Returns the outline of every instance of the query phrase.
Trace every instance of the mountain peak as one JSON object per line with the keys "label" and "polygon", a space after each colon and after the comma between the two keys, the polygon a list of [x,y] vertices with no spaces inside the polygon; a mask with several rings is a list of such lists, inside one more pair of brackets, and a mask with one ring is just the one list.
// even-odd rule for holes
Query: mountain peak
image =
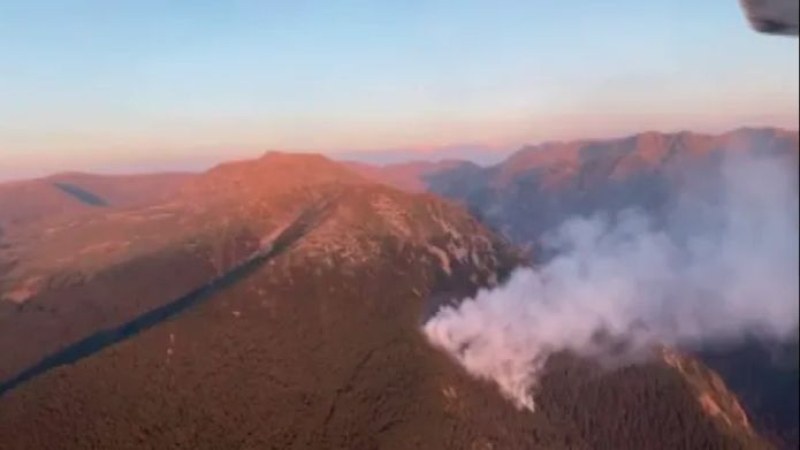
{"label": "mountain peak", "polygon": [[331,183],[349,184],[364,182],[361,177],[342,165],[318,154],[278,152],[270,151],[256,159],[223,163],[202,174],[187,186],[186,193],[200,195],[248,197],[275,194],[298,188]]}
{"label": "mountain peak", "polygon": [[270,162],[274,163],[278,162],[289,163],[328,163],[335,164],[332,160],[318,153],[298,152],[290,152],[275,150],[269,150],[262,154],[263,155],[256,160],[260,162]]}

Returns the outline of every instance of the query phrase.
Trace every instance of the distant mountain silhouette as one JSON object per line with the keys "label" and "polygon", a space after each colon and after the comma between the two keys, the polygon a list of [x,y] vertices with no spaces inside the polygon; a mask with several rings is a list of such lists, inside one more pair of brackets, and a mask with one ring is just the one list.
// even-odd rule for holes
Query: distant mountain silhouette
{"label": "distant mountain silhouette", "polygon": [[497,148],[484,145],[468,144],[452,145],[424,148],[406,148],[344,152],[331,153],[331,157],[338,161],[350,161],[373,165],[388,165],[413,163],[419,161],[464,160],[480,165],[491,165],[500,162],[514,151],[513,146]]}
{"label": "distant mountain silhouette", "polygon": [[186,174],[126,175],[98,175],[78,173],[66,173],[38,179],[0,183],[0,226],[23,225],[28,222],[64,215],[90,212],[99,207],[123,208],[163,200],[173,194],[190,175]]}
{"label": "distant mountain silhouette", "polygon": [[455,160],[443,160],[437,162],[419,161],[383,166],[374,166],[362,163],[352,162],[346,163],[347,167],[368,179],[412,192],[421,192],[429,190],[430,180],[444,173],[458,172],[462,176],[469,176],[469,173],[478,173],[481,167],[471,162]]}

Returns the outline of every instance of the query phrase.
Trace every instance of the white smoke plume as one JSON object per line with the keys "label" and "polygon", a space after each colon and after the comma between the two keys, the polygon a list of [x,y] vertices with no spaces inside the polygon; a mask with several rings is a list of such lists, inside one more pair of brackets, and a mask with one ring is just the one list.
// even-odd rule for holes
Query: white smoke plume
{"label": "white smoke plume", "polygon": [[589,356],[602,356],[597,334],[621,337],[627,341],[631,356],[655,343],[683,346],[703,345],[753,336],[788,339],[798,328],[798,194],[796,157],[740,157],[728,157],[721,167],[714,191],[695,192],[685,191],[667,214],[667,220],[658,222],[641,211],[627,211],[612,218],[600,216],[567,220],[546,241],[547,246],[557,251],[557,257],[534,269],[518,269],[503,287],[483,291],[455,307],[445,306],[423,326],[429,342],[453,355],[473,376],[494,381],[508,398],[519,407],[534,410],[532,393],[547,358],[555,352],[566,350]]}

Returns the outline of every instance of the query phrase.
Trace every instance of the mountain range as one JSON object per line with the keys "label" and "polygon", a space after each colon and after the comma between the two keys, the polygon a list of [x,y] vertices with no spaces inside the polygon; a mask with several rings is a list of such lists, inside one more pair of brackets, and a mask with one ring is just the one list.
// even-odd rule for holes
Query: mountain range
{"label": "mountain range", "polygon": [[750,351],[748,362],[761,361],[756,379],[741,379],[743,348],[722,354],[692,354],[664,347],[645,362],[611,367],[565,351],[550,359],[539,390],[536,413],[517,409],[486,380],[477,380],[427,342],[420,327],[441,305],[452,305],[484,288],[502,285],[516,267],[538,264],[543,257],[537,243],[542,235],[570,214],[615,211],[632,205],[657,212],[670,202],[672,188],[694,170],[704,171],[720,152],[766,152],[780,154],[796,164],[798,133],[767,129],[741,129],[719,136],[649,133],[614,140],[553,143],[523,148],[498,164],[486,167],[455,160],[382,166],[332,161],[320,155],[270,152],[255,160],[225,163],[203,173],[116,177],[70,174],[0,185],[0,361],[0,448],[293,448],[568,449],[767,448],[795,443],[797,432],[788,425],[797,403],[776,402],[774,393],[751,389],[762,380],[796,380],[797,366],[772,371],[760,351]]}
{"label": "mountain range", "polygon": [[[727,176],[720,164],[727,159],[766,157],[786,166],[793,177],[794,202],[796,206],[798,151],[798,132],[778,129],[762,128],[743,128],[719,135],[686,132],[672,133],[648,132],[617,139],[554,142],[524,147],[499,164],[483,168],[467,161],[426,162],[378,167],[356,167],[364,176],[405,189],[425,189],[460,203],[491,228],[500,232],[531,253],[536,261],[546,261],[549,256],[544,241],[565,219],[600,214],[613,216],[627,210],[634,210],[657,222],[675,221],[674,210],[688,200],[705,205],[720,203],[725,193],[719,192],[720,178]],[[798,346],[796,336],[788,342],[764,344],[751,340],[719,350],[702,349],[703,359],[720,371],[744,400],[749,409],[757,413],[757,419],[782,441],[794,447],[798,441],[797,423],[800,418],[798,402],[786,402],[786,398],[799,397]],[[735,183],[769,183],[765,180],[741,178]],[[701,222],[696,216],[685,222],[694,224]],[[738,175],[758,177],[757,172]]]}

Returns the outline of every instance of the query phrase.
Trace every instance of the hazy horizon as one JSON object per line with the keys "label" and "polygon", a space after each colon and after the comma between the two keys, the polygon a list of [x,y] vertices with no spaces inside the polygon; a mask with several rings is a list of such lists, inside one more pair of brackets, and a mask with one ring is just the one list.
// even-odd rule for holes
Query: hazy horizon
{"label": "hazy horizon", "polygon": [[757,34],[747,25],[736,0],[698,4],[687,0],[644,2],[629,0],[607,4],[485,1],[474,0],[454,6],[446,2],[290,2],[158,2],[114,3],[86,0],[66,6],[52,0],[0,5],[0,144],[0,180],[30,178],[63,171],[122,173],[201,169],[227,159],[250,158],[270,149],[334,154],[348,152],[416,150],[424,159],[425,149],[454,146],[490,147],[504,151],[540,141],[614,137],[650,130],[717,133],[745,126],[798,127],[798,40]]}
{"label": "hazy horizon", "polygon": [[666,134],[684,132],[717,135],[742,129],[751,129],[766,128],[798,133],[800,128],[796,127],[742,125],[737,127],[710,131],[702,131],[686,129],[664,130],[647,129],[636,132],[604,136],[592,135],[571,139],[545,139],[502,148],[494,148],[477,144],[456,144],[425,148],[405,148],[369,149],[358,151],[352,151],[337,149],[327,152],[304,149],[263,149],[227,152],[223,150],[206,155],[203,159],[195,158],[191,160],[177,161],[110,167],[97,166],[88,168],[66,167],[53,171],[41,170],[28,174],[4,174],[0,171],[0,183],[29,180],[64,174],[77,173],[100,175],[140,175],[164,173],[200,173],[222,163],[240,160],[256,159],[268,152],[302,153],[321,154],[335,161],[362,163],[379,166],[426,161],[436,162],[446,160],[458,160],[469,161],[485,167],[500,163],[517,151],[529,146],[534,146],[551,142],[565,142],[585,140],[607,140],[622,139],[639,134],[654,132]]}

